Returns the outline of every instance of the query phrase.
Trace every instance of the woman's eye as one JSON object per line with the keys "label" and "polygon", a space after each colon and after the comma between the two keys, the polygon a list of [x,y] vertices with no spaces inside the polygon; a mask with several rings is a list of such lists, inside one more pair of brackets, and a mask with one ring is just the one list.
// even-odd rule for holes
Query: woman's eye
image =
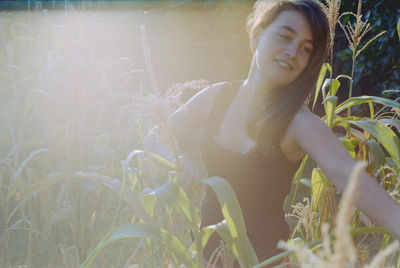
{"label": "woman's eye", "polygon": [[301,48],[303,51],[309,54],[313,53],[312,52],[312,49],[308,47],[305,47],[305,46]]}
{"label": "woman's eye", "polygon": [[284,34],[278,34],[279,37],[284,40],[289,41],[290,39],[290,37]]}

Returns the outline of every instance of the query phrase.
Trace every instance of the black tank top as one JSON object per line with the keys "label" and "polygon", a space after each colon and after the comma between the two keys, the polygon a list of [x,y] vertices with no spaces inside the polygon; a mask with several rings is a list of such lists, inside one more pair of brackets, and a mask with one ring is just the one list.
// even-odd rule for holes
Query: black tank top
{"label": "black tank top", "polygon": [[[237,81],[223,85],[215,98],[206,126],[202,149],[202,156],[208,170],[208,176],[218,176],[224,178],[230,183],[238,198],[244,217],[248,236],[254,247],[260,261],[278,253],[277,242],[281,239],[288,239],[288,226],[284,219],[283,204],[285,197],[290,191],[292,177],[300,164],[291,162],[285,157],[279,146],[271,145],[266,152],[261,153],[258,149],[254,149],[245,154],[237,153],[226,149],[214,141],[214,137],[218,131],[227,110],[235,96],[242,81]],[[201,215],[202,227],[217,223],[224,219],[217,199],[211,188],[207,187],[201,205]],[[219,237],[215,234],[209,241],[204,252],[205,258],[209,257],[214,249],[219,245]]]}

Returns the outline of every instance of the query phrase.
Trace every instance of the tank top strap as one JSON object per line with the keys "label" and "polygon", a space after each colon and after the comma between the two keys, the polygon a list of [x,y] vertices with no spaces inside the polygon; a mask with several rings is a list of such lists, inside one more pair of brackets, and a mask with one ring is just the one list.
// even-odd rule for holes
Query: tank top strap
{"label": "tank top strap", "polygon": [[227,83],[222,86],[217,94],[214,99],[212,107],[207,120],[207,132],[213,135],[218,130],[225,115],[229,106],[233,100],[240,86],[243,81],[239,80],[237,81]]}

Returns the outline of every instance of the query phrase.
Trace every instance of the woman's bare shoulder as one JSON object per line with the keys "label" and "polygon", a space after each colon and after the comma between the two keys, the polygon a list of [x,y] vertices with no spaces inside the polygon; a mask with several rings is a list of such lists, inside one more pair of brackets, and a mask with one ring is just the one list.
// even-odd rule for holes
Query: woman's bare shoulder
{"label": "woman's bare shoulder", "polygon": [[173,117],[179,115],[190,116],[197,115],[201,117],[207,117],[208,113],[211,108],[214,101],[215,97],[223,85],[224,85],[228,82],[220,82],[211,85],[201,90],[197,93],[190,99],[171,116]]}
{"label": "woman's bare shoulder", "polygon": [[187,105],[200,104],[202,108],[203,109],[207,107],[208,106],[212,106],[213,101],[215,97],[221,88],[223,86],[227,84],[229,82],[220,82],[211,85],[201,90],[196,94],[184,105],[183,106]]}
{"label": "woman's bare shoulder", "polygon": [[[296,130],[302,129],[305,130],[313,131],[314,130],[309,128],[310,126],[317,127],[322,127],[320,126],[326,127],[326,124],[315,114],[311,111],[310,112],[309,108],[304,105],[303,105],[296,114],[293,119],[290,125]],[[304,126],[307,125],[306,129]]]}
{"label": "woman's bare shoulder", "polygon": [[224,85],[228,82],[220,82],[211,85],[201,90],[197,93],[188,101],[171,115],[169,121],[172,129],[179,131],[184,131],[189,134],[203,126],[207,118],[212,106],[214,102],[215,97],[223,85]]}
{"label": "woman's bare shoulder", "polygon": [[309,109],[306,105],[302,105],[295,116],[295,117],[298,116],[296,117],[301,117],[301,118],[305,116],[316,116],[313,112],[309,110]]}
{"label": "woman's bare shoulder", "polygon": [[[284,136],[281,141],[281,149],[285,154],[288,159],[293,161],[297,161],[302,158],[305,154],[304,149],[299,145],[298,141],[298,137],[299,133],[304,135],[304,129],[303,127],[305,123],[316,120],[321,121],[315,114],[313,114],[304,104],[295,115],[290,123],[286,132]],[[309,131],[313,131],[312,129],[308,129]]]}

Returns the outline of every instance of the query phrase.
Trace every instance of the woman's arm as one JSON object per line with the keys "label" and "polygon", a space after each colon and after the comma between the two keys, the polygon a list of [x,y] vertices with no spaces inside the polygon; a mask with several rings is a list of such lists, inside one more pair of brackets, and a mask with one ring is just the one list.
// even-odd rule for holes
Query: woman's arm
{"label": "woman's arm", "polygon": [[[194,96],[186,103],[176,111],[169,117],[167,122],[170,133],[167,134],[175,137],[180,145],[186,141],[190,136],[204,125],[207,119],[216,94],[224,83],[218,83],[206,88],[202,90]],[[179,146],[179,153],[173,152],[161,142],[157,134],[160,132],[159,126],[155,126],[145,137],[143,141],[143,145],[144,149],[151,151],[167,159],[172,162],[177,164],[180,170],[180,181],[184,183],[184,187],[188,187],[193,180],[197,180],[200,176],[200,169],[187,155],[184,146]]]}
{"label": "woman's arm", "polygon": [[[342,193],[347,185],[348,179],[355,164],[355,160],[350,155],[328,126],[306,108],[302,107],[289,126],[287,134],[293,140],[319,165],[330,180],[338,189]],[[366,215],[377,224],[386,228],[394,236],[400,240],[400,207],[376,181],[363,170],[359,186],[359,196],[356,203],[358,208]]]}
{"label": "woman's arm", "polygon": [[221,82],[222,83],[217,83],[205,88],[196,94],[187,102],[181,107],[172,114],[169,118],[168,123],[173,135],[178,139],[184,139],[191,135],[205,125],[207,119],[213,104],[214,103],[214,99],[219,90],[225,83]]}
{"label": "woman's arm", "polygon": [[[204,125],[209,113],[215,96],[219,89],[224,83],[218,83],[205,88],[192,97],[192,98],[170,116],[167,123],[170,131],[169,135],[173,136],[179,141],[185,140]],[[159,126],[155,126],[144,138],[143,143],[144,148],[158,154],[171,161],[175,161],[173,153],[162,143],[157,135],[159,132]]]}

